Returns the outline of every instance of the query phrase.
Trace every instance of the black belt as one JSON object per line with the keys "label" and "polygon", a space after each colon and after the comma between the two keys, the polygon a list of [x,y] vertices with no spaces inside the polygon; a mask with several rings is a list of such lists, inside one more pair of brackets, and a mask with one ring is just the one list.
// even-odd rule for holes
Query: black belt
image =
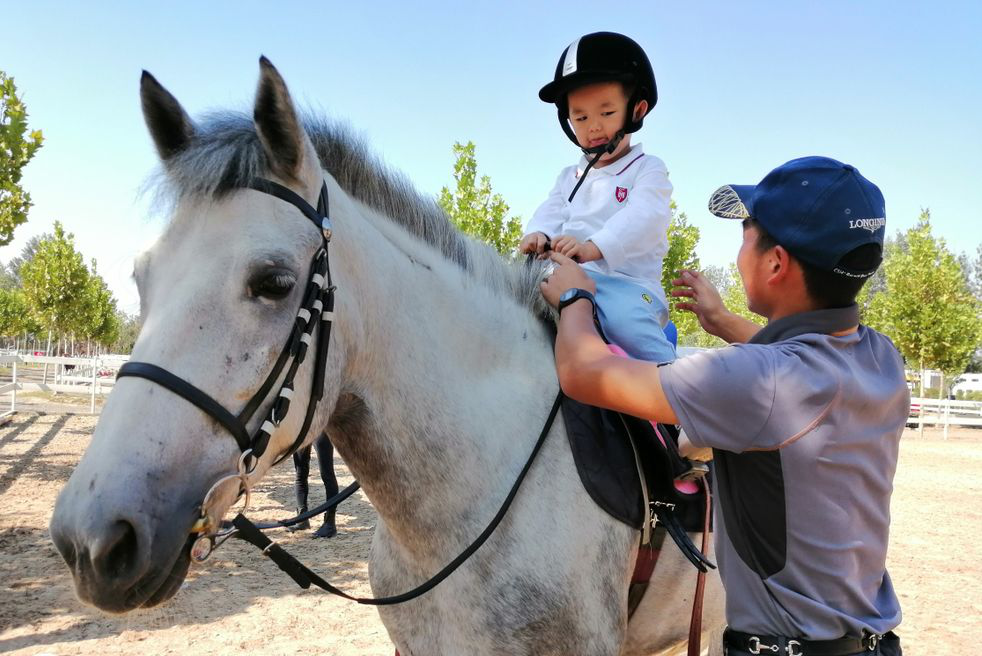
{"label": "black belt", "polygon": [[894,639],[897,637],[891,632],[883,636],[868,634],[860,638],[845,637],[832,640],[815,641],[788,638],[781,636],[759,635],[740,632],[727,628],[723,636],[724,647],[753,654],[784,656],[849,656],[866,652],[874,652],[881,638]]}

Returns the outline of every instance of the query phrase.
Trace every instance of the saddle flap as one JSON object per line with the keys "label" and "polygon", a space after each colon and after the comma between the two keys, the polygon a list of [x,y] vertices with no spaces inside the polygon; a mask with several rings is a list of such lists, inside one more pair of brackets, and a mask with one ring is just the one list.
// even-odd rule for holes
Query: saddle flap
{"label": "saddle flap", "polygon": [[640,529],[648,518],[633,448],[637,449],[648,488],[648,499],[674,504],[676,516],[687,531],[700,532],[703,526],[704,498],[701,486],[696,494],[686,494],[676,488],[674,481],[692,468],[679,454],[677,448],[678,429],[673,426],[658,424],[658,431],[649,421],[586,405],[564,396],[562,407],[569,443],[582,484],[594,502],[612,517],[636,529]]}

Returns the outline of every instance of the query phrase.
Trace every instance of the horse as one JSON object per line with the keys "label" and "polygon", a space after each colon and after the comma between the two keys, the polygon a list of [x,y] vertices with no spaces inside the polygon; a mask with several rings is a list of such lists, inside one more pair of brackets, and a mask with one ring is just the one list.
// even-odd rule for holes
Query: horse
{"label": "horse", "polygon": [[[166,368],[235,411],[262,388],[295,321],[321,235],[295,206],[249,187],[258,176],[272,179],[310,202],[326,186],[332,225],[330,252],[336,303],[321,397],[302,445],[325,432],[379,514],[368,565],[371,588],[376,595],[398,594],[426,580],[464,549],[486,527],[521,470],[559,390],[549,334],[540,317],[548,309],[538,290],[543,265],[511,261],[455,229],[437,203],[381,163],[346,125],[298,111],[279,72],[263,57],[253,115],[220,110],[193,122],[174,96],[145,71],[140,85],[143,114],[162,164],[159,191],[170,204],[171,219],[158,241],[135,262],[142,326],[131,357]],[[604,513],[583,490],[560,417],[553,424],[507,515],[484,545],[435,589],[407,603],[378,608],[381,620],[401,656],[443,654],[500,655],[627,656],[676,651],[685,640],[697,572],[676,549],[666,548],[638,610],[628,619],[627,595],[640,533]],[[49,527],[53,541],[72,572],[79,600],[114,613],[161,604],[177,592],[189,568],[191,540],[205,494],[241,462],[241,452],[219,421],[149,379],[120,378],[105,405],[89,446],[58,498]],[[256,481],[295,444],[312,379],[311,367],[301,366],[290,411],[270,431],[268,446],[249,474]],[[722,587],[713,572],[706,587],[705,630],[717,630],[722,622]],[[225,491],[214,502],[218,519],[236,502],[236,491]]]}

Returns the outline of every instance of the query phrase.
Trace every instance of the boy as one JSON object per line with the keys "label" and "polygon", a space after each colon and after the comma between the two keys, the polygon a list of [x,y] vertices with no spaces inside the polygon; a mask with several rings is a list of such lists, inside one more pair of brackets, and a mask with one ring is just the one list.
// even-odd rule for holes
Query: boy
{"label": "boy", "polygon": [[553,81],[541,88],[540,99],[557,105],[560,123],[569,138],[585,153],[578,166],[567,167],[561,172],[547,200],[534,213],[519,251],[543,256],[548,243],[554,251],[581,262],[597,284],[600,319],[608,337],[633,357],[658,362],[673,361],[676,352],[662,331],[668,320],[667,302],[661,285],[662,261],[668,249],[667,235],[672,187],[663,161],[643,152],[640,144],[631,147],[631,134],[641,128],[643,119],[657,101],[655,80],[648,58],[636,42],[620,34],[601,32],[583,36],[563,51]]}
{"label": "boy", "polygon": [[880,264],[885,225],[883,198],[878,188],[849,166],[828,158],[810,157],[785,163],[757,185],[720,187],[709,203],[714,215],[744,221],[743,242],[737,262],[751,309],[769,319],[763,330],[725,310],[712,286],[700,275],[684,271],[673,295],[691,298],[681,305],[695,313],[706,330],[731,342],[749,342],[694,355],[663,367],[612,357],[593,331],[591,281],[568,257],[552,255],[561,265],[541,288],[547,300],[561,309],[556,358],[561,387],[572,398],[657,421],[681,424],[695,447],[713,447],[715,468],[716,554],[727,596],[725,646],[729,654],[758,654],[846,656],[863,653],[901,654],[899,639],[892,633],[902,616],[885,564],[889,527],[889,504],[901,433],[910,407],[901,357],[887,337],[859,324],[855,295]]}

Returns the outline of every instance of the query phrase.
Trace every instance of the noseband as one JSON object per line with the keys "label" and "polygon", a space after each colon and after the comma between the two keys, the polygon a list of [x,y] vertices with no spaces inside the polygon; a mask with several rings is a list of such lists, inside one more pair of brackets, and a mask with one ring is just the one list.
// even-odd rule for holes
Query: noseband
{"label": "noseband", "polygon": [[[285,345],[265,381],[236,416],[210,395],[186,380],[157,365],[146,362],[127,362],[120,368],[118,376],[143,378],[163,387],[194,405],[220,424],[234,437],[242,453],[237,476],[244,484],[268,446],[271,435],[287,416],[294,393],[294,380],[300,365],[304,362],[313,339],[315,327],[320,323],[310,394],[303,425],[291,446],[279,456],[273,464],[279,463],[300,448],[310,428],[317,405],[322,397],[327,356],[334,313],[335,289],[331,279],[328,248],[332,236],[327,185],[322,184],[316,209],[299,195],[285,186],[266,179],[256,178],[247,187],[268,194],[294,205],[320,230],[322,242],[311,262],[310,275],[300,308]],[[263,421],[253,434],[249,433],[248,425],[289,363],[283,382]],[[210,499],[210,492],[201,507],[202,519],[206,519],[206,512]],[[196,525],[198,531],[205,532],[209,527]],[[248,494],[248,484],[239,492]]]}

